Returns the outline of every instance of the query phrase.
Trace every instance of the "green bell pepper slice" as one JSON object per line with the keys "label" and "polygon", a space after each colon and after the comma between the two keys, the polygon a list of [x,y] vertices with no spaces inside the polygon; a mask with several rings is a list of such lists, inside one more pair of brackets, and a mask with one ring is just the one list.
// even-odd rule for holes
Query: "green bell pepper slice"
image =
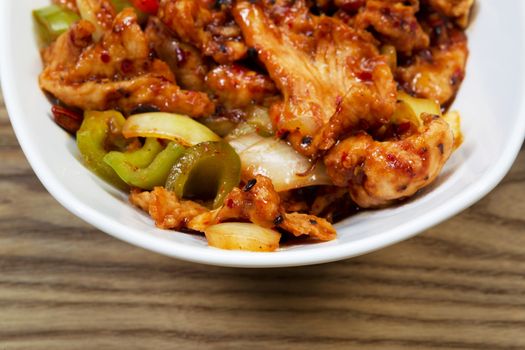
{"label": "green bell pepper slice", "polygon": [[231,191],[235,187],[239,184],[241,172],[241,162],[239,157],[233,148],[227,143],[223,141],[217,142],[204,142],[187,149],[173,167],[166,182],[166,188],[174,192],[180,198],[186,197],[193,198],[213,198],[212,208],[219,208],[223,203],[225,198]]}
{"label": "green bell pepper slice", "polygon": [[129,152],[124,153],[114,151],[107,154],[110,154],[120,153],[126,156],[122,159],[131,166],[135,168],[145,168],[149,166],[154,160],[157,155],[163,151],[165,147],[158,139],[154,138],[146,138],[144,145],[140,148],[136,150]]}
{"label": "green bell pepper slice", "polygon": [[46,7],[34,10],[33,13],[33,17],[37,25],[37,32],[43,44],[47,45],[58,38],[58,36],[67,31],[74,22],[78,21],[81,18],[74,12],[56,5],[51,5]]}
{"label": "green bell pepper slice", "polygon": [[77,146],[87,167],[103,179],[121,189],[126,189],[128,186],[120,178],[110,166],[105,163],[103,159],[108,152],[114,150],[124,150],[126,146],[126,140],[122,137],[121,132],[125,119],[118,111],[107,111],[103,112],[91,111],[84,112],[84,118],[81,126],[77,133]]}
{"label": "green bell pepper slice", "polygon": [[124,181],[129,185],[147,190],[151,190],[156,186],[164,185],[173,165],[180,157],[184,152],[185,148],[174,142],[170,142],[162,151],[162,146],[155,138],[148,138],[145,144],[141,149],[131,152],[126,153],[114,151],[107,154],[103,159],[120,177]]}

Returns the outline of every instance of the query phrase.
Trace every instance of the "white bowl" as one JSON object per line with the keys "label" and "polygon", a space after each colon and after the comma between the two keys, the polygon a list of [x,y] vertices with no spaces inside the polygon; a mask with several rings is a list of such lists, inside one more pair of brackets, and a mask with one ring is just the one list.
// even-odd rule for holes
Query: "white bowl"
{"label": "white bowl", "polygon": [[125,194],[111,188],[86,169],[80,161],[74,140],[53,123],[49,116],[50,105],[38,87],[37,78],[41,70],[41,63],[34,37],[31,10],[48,4],[50,0],[1,0],[0,5],[0,73],[5,100],[14,129],[24,152],[36,174],[47,189],[60,203],[76,215],[98,228],[120,239],[147,249],[181,259],[215,265],[246,267],[270,267],[304,265],[334,261],[369,252],[405,239],[446,219],[471,205],[494,188],[508,171],[520,149],[525,133],[525,26],[525,4],[522,0],[478,1],[475,18],[469,30],[471,56],[468,65],[467,76],[453,107],[461,111],[465,141],[459,151],[454,154],[435,184],[405,204],[383,210],[363,212],[337,224],[338,239],[328,243],[300,245],[285,248],[273,253],[256,253],[220,250],[208,247],[205,239],[200,236],[156,229],[149,217],[130,205]]}

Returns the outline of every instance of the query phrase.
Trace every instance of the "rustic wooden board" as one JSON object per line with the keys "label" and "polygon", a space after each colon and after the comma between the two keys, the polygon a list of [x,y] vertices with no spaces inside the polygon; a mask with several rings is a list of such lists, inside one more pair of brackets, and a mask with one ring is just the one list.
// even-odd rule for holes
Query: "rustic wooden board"
{"label": "rustic wooden board", "polygon": [[302,349],[309,347],[316,349],[525,349],[525,151],[522,151],[511,172],[493,192],[479,203],[452,219],[410,240],[362,257],[320,266],[267,270],[245,270],[203,266],[167,258],[120,242],[94,229],[63,209],[44,189],[28,165],[12,131],[0,96],[0,349],[202,349]]}

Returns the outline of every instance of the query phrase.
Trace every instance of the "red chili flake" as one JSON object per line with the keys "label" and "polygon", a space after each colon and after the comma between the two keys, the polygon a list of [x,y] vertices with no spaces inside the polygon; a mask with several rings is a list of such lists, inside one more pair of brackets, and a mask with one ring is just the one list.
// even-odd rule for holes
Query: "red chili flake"
{"label": "red chili flake", "polygon": [[276,132],[276,136],[280,139],[282,140],[286,140],[288,137],[290,133],[288,130],[281,129]]}
{"label": "red chili flake", "polygon": [[131,1],[133,5],[133,6],[140,10],[140,11],[153,15],[157,14],[159,7],[159,1],[157,0],[133,0]]}
{"label": "red chili flake", "polygon": [[234,201],[230,198],[231,199],[227,199],[226,202],[226,206],[231,209],[232,208],[234,207]]}
{"label": "red chili flake", "polygon": [[79,114],[66,108],[62,107],[58,105],[53,105],[51,110],[53,115],[54,120],[58,125],[69,133],[75,135],[78,130],[79,130],[83,120],[83,117]]}
{"label": "red chili flake", "polygon": [[371,72],[367,71],[359,71],[355,73],[356,77],[362,81],[371,81],[373,77]]}
{"label": "red chili flake", "polygon": [[100,56],[101,61],[104,63],[109,63],[111,61],[111,57],[107,51],[103,51]]}
{"label": "red chili flake", "polygon": [[402,135],[408,131],[409,131],[411,127],[411,123],[409,122],[404,122],[406,123],[402,123],[398,125],[397,124],[396,133],[398,135]]}
{"label": "red chili flake", "polygon": [[124,59],[121,64],[121,69],[124,74],[126,74],[130,73],[133,69],[133,65],[132,61],[128,60],[129,59]]}

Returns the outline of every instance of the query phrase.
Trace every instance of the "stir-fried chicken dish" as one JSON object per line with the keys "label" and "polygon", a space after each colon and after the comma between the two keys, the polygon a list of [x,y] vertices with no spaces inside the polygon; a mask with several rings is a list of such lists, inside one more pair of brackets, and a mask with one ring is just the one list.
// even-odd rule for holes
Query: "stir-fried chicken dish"
{"label": "stir-fried chicken dish", "polygon": [[130,203],[149,214],[158,228],[204,234],[212,247],[258,251],[275,251],[283,241],[328,241],[338,238],[333,224],[362,209],[381,208],[399,203],[433,183],[462,140],[459,114],[449,109],[464,78],[468,54],[466,30],[474,0],[71,0],[54,0],[52,4],[33,13],[40,36],[43,65],[38,84],[53,102],[52,113],[57,124],[75,136],[84,164],[100,178],[129,193]]}

